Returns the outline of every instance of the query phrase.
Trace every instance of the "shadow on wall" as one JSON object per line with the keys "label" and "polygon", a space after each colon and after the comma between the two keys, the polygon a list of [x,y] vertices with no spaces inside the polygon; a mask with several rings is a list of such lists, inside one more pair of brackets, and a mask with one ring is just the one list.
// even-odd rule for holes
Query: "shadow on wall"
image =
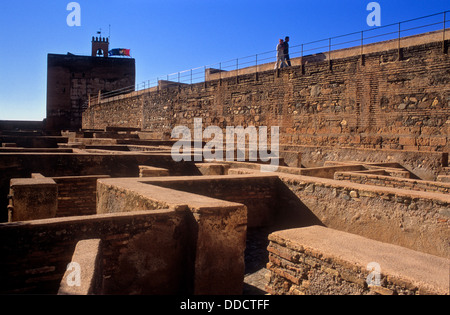
{"label": "shadow on wall", "polygon": [[301,201],[297,195],[293,192],[281,180],[277,183],[278,195],[278,209],[276,220],[274,224],[274,229],[280,230],[285,229],[298,228],[310,226],[314,225],[325,226],[313,212]]}

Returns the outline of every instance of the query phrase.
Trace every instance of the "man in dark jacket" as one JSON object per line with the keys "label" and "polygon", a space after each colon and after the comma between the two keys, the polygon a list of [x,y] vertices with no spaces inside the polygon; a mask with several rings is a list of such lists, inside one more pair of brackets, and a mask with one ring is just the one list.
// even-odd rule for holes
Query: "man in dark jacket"
{"label": "man in dark jacket", "polygon": [[286,36],[285,39],[283,47],[284,45],[284,54],[285,60],[288,66],[292,66],[291,65],[289,54],[289,43],[288,45],[289,40],[289,36]]}

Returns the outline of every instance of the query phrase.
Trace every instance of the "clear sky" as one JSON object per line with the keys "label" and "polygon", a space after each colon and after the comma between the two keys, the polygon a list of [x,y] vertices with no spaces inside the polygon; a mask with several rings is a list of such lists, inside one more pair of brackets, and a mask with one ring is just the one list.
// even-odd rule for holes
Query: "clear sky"
{"label": "clear sky", "polygon": [[[370,0],[226,0],[78,0],[81,10],[81,26],[67,26],[67,16],[71,13],[66,9],[71,0],[25,0],[19,1],[5,0],[0,2],[0,47],[3,52],[0,61],[0,120],[41,120],[46,117],[47,53],[90,55],[91,39],[102,28],[102,36],[108,36],[111,24],[111,48],[128,48],[136,62],[136,82],[152,80],[163,75],[269,51],[274,50],[279,38],[290,35],[290,46],[372,28],[365,22],[370,12],[366,10]],[[382,26],[427,15],[450,10],[450,0],[407,1],[403,0],[379,0]]]}

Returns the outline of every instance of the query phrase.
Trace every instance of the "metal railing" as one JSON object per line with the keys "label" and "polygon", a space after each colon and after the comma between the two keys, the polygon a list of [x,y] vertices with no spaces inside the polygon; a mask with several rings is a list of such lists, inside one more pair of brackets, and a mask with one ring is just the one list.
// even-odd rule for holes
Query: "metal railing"
{"label": "metal railing", "polygon": [[[449,24],[450,10],[400,22],[365,30],[323,39],[291,46],[289,54],[291,59],[302,57],[323,55],[327,54],[326,59],[332,60],[332,51],[350,48],[360,48],[359,54],[364,55],[364,48],[371,44],[392,40],[398,40],[398,48],[400,51],[401,45],[401,39],[406,37],[436,31],[443,31],[442,41],[445,50],[446,29]],[[258,72],[258,67],[272,62],[276,63],[276,50],[274,50],[237,58],[209,65],[181,71],[157,77],[151,80],[144,81],[133,86],[129,86],[109,92],[89,96],[89,101],[91,105],[106,99],[117,99],[121,97],[125,94],[137,95],[144,90],[152,88],[156,90],[172,86],[201,83],[207,81],[207,70],[210,69],[215,72],[219,73],[219,78],[222,78],[220,74],[224,72],[237,71],[232,75],[239,76],[239,70],[247,68],[255,67],[255,72]]]}

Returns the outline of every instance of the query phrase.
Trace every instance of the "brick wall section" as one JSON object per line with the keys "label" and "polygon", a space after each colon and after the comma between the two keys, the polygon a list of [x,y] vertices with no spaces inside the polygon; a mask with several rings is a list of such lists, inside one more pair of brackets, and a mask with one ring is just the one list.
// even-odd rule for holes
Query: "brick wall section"
{"label": "brick wall section", "polygon": [[[83,114],[83,128],[104,128],[109,125],[133,127],[141,127],[145,130],[158,130],[169,134],[175,125],[192,126],[194,117],[202,117],[204,126],[215,125],[220,127],[245,125],[264,126],[280,126],[282,144],[347,146],[361,148],[380,148],[410,150],[437,151],[448,150],[450,99],[449,77],[450,65],[449,54],[442,54],[442,43],[437,42],[403,48],[403,57],[399,62],[397,50],[379,52],[366,55],[364,64],[359,56],[333,60],[331,70],[328,61],[309,63],[304,66],[304,74],[300,66],[284,69],[278,74],[270,71],[213,81],[182,87],[168,88],[134,97],[126,101],[114,101],[92,106]],[[125,112],[131,116],[125,119]]]}
{"label": "brick wall section", "polygon": [[[247,225],[247,207],[242,204],[217,199],[154,185],[156,179],[148,180],[144,178],[122,178],[118,179],[102,179],[98,181],[98,213],[119,212],[131,212],[141,209],[155,210],[164,207],[180,212],[192,213],[187,219],[191,234],[185,236],[193,242],[195,261],[193,268],[187,275],[191,278],[194,284],[193,293],[203,295],[242,294],[244,274],[244,255]],[[181,182],[189,181],[191,177],[178,177]],[[161,177],[161,179],[170,181],[173,177]],[[164,236],[156,235],[157,239],[164,239]]]}
{"label": "brick wall section", "polygon": [[110,177],[106,175],[99,175],[97,176],[79,176],[57,177],[52,178],[56,183],[58,187],[58,208],[56,216],[58,217],[73,216],[96,214],[96,201],[97,179]]}

